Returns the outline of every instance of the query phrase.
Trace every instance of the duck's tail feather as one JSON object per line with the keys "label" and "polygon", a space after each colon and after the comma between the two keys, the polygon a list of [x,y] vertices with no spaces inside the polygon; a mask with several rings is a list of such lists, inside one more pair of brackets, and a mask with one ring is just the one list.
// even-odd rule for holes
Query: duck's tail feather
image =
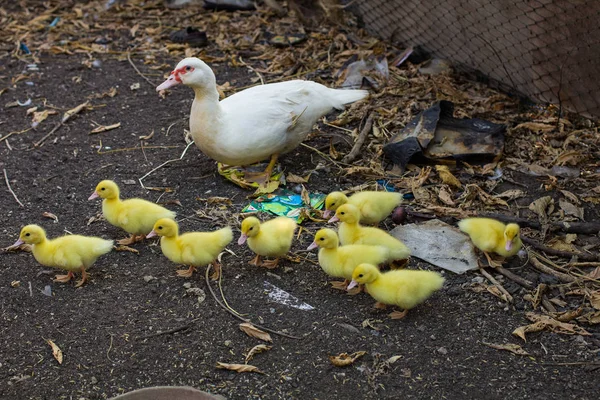
{"label": "duck's tail feather", "polygon": [[333,95],[336,101],[342,105],[335,108],[343,109],[343,105],[349,104],[355,102],[364,98],[368,96],[369,92],[366,90],[352,90],[334,89]]}

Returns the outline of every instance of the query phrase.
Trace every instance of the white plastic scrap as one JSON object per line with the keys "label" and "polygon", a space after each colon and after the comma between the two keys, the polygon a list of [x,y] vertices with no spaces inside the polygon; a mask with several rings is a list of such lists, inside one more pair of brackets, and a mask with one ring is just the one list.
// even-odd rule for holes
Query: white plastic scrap
{"label": "white plastic scrap", "polygon": [[272,300],[280,304],[288,306],[294,308],[306,311],[314,310],[314,307],[308,304],[303,302],[294,296],[280,288],[270,283],[271,282],[264,281],[264,286],[267,292],[268,297]]}

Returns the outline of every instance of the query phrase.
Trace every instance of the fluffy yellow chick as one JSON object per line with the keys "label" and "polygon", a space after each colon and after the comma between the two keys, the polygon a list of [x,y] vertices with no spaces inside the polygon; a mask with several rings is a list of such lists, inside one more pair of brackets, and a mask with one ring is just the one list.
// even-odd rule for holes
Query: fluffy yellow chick
{"label": "fluffy yellow chick", "polygon": [[168,218],[161,218],[154,225],[153,230],[145,237],[149,238],[157,236],[161,237],[160,243],[163,254],[170,260],[175,263],[189,265],[189,270],[177,271],[178,275],[184,277],[191,277],[197,266],[204,266],[212,263],[215,269],[212,279],[219,279],[221,267],[217,260],[218,256],[233,239],[233,233],[231,228],[227,227],[211,232],[189,232],[179,235],[179,228],[177,222]]}
{"label": "fluffy yellow chick", "polygon": [[381,229],[373,227],[364,227],[359,224],[360,212],[358,208],[351,204],[346,204],[337,208],[336,215],[329,220],[329,222],[341,221],[339,229],[339,235],[342,245],[357,244],[383,246],[389,249],[389,258],[387,261],[401,260],[406,259],[410,256],[410,249],[400,241]]}
{"label": "fluffy yellow chick", "polygon": [[102,206],[103,215],[110,224],[121,228],[131,234],[130,238],[119,240],[118,244],[128,245],[144,239],[147,234],[152,230],[156,221],[161,218],[175,218],[176,213],[154,203],[141,199],[135,198],[124,200],[120,200],[120,190],[116,183],[110,180],[104,180],[98,184],[88,201],[99,197],[103,199]]}
{"label": "fluffy yellow chick", "polygon": [[390,313],[391,319],[399,319],[405,317],[408,311],[424,301],[443,286],[444,279],[439,273],[430,271],[404,270],[394,270],[383,273],[378,270],[376,266],[369,264],[362,264],[356,267],[352,275],[353,279],[348,288],[348,290],[359,284],[364,284],[368,293],[377,301],[376,308],[383,308],[387,305],[396,305],[405,311]]}
{"label": "fluffy yellow chick", "polygon": [[[294,220],[286,217],[278,217],[262,223],[255,217],[247,217],[242,221],[241,228],[241,235],[238,241],[239,246],[243,244],[247,241],[249,248],[256,253],[256,257],[249,264],[270,268],[274,268],[278,265],[279,259],[287,254],[290,248],[297,225]],[[267,260],[261,263],[261,256],[270,257],[275,257],[275,260]]]}
{"label": "fluffy yellow chick", "polygon": [[360,210],[360,223],[373,225],[377,224],[387,217],[397,206],[401,204],[403,197],[400,193],[380,191],[365,191],[356,193],[348,198],[343,192],[332,192],[326,197],[325,204],[326,210],[323,217],[329,218],[339,207],[347,203],[354,205]]}
{"label": "fluffy yellow chick", "polygon": [[494,266],[499,264],[491,259],[488,253],[495,253],[503,257],[509,257],[518,253],[522,246],[522,242],[519,235],[520,231],[519,225],[512,223],[506,225],[499,221],[489,218],[469,218],[461,220],[458,224],[460,230],[468,234],[476,247],[483,251],[490,265]]}
{"label": "fluffy yellow chick", "polygon": [[313,243],[307,249],[308,251],[320,246],[318,256],[319,264],[325,273],[332,277],[345,278],[345,282],[333,282],[332,286],[337,289],[346,290],[348,284],[352,279],[352,274],[356,266],[363,263],[368,263],[376,265],[383,263],[389,258],[389,251],[386,247],[365,245],[348,245],[339,247],[339,240],[335,231],[326,228],[318,231],[315,235]]}
{"label": "fluffy yellow chick", "polygon": [[69,235],[56,238],[51,240],[47,239],[45,230],[37,225],[28,225],[23,227],[20,233],[19,240],[12,246],[18,246],[24,243],[32,245],[32,251],[35,258],[39,263],[45,266],[63,269],[69,272],[67,275],[57,275],[55,281],[66,283],[74,277],[74,271],[81,271],[82,279],[76,283],[76,287],[82,286],[87,279],[87,269],[92,266],[99,256],[103,255],[111,251],[113,246],[113,241],[100,238],[77,235]]}

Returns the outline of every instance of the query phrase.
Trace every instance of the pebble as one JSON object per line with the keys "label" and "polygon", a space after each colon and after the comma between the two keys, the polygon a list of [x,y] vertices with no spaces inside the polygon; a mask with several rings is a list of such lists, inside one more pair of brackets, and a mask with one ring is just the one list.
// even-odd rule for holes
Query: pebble
{"label": "pebble", "polygon": [[228,347],[232,347],[233,345],[232,341],[230,340],[225,340],[224,343],[225,346]]}
{"label": "pebble", "polygon": [[154,277],[149,275],[147,275],[143,277],[143,280],[147,283],[152,282],[150,281],[154,280],[158,279]]}
{"label": "pebble", "polygon": [[441,347],[437,349],[437,352],[441,354],[445,355],[449,352],[448,351],[445,347]]}
{"label": "pebble", "polygon": [[474,277],[471,281],[473,283],[482,283],[484,282],[484,278],[480,276],[478,276]]}
{"label": "pebble", "polygon": [[98,383],[98,379],[94,376],[92,376],[90,380],[93,385],[97,384]]}

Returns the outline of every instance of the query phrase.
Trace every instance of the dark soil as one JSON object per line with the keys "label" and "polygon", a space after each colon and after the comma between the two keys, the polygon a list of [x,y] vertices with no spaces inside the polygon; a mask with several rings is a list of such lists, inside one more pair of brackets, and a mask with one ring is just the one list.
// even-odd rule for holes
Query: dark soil
{"label": "dark soil", "polygon": [[[258,323],[303,338],[296,340],[273,335],[273,348],[250,361],[265,374],[232,372],[216,369],[216,362],[243,363],[245,352],[261,342],[239,331],[239,322],[217,305],[206,286],[202,269],[190,279],[177,278],[174,265],[163,256],[155,242],[136,244],[139,254],[115,251],[99,259],[90,272],[90,282],[81,288],[52,282],[54,272],[39,266],[28,252],[0,254],[2,273],[0,277],[1,320],[0,329],[0,399],[104,399],[137,388],[159,385],[188,385],[233,399],[381,398],[434,399],[538,399],[543,398],[596,399],[599,387],[597,369],[600,329],[586,326],[593,336],[567,336],[545,332],[529,334],[526,343],[510,334],[515,328],[528,323],[523,312],[531,307],[520,300],[512,308],[490,294],[473,292],[469,286],[476,273],[457,276],[447,272],[445,288],[399,321],[387,319],[386,312],[374,310],[368,295],[348,296],[329,287],[320,268],[314,264],[316,253],[302,253],[320,224],[308,222],[292,250],[314,262],[284,262],[273,272],[248,265],[251,251],[232,242],[223,259],[223,291],[231,307]],[[186,145],[182,137],[193,95],[189,89],[179,88],[163,99],[124,61],[105,58],[100,68],[89,69],[65,56],[44,56],[30,87],[23,80],[2,96],[2,104],[32,98],[35,106],[46,100],[63,111],[83,102],[88,97],[118,87],[118,96],[94,101],[94,107],[73,118],[37,148],[32,146],[51,130],[58,118],[46,120],[39,128],[0,142],[0,168],[5,169],[11,186],[25,207],[20,208],[3,182],[0,192],[2,247],[14,243],[23,224],[42,224],[51,238],[69,232],[118,239],[125,233],[103,221],[86,224],[100,212],[100,203],[86,201],[100,179],[113,179],[121,185],[123,197],[140,197],[155,201],[179,200],[182,205],[168,204],[180,216],[182,230],[211,230],[226,223],[217,213],[214,220],[198,217],[194,211],[208,206],[197,199],[223,195],[234,201],[226,210],[237,214],[246,203],[248,193],[218,176],[215,163],[192,146],[183,159],[158,170],[144,181],[146,187],[172,187],[172,193],[144,190],[136,180],[166,160],[178,158]],[[302,146],[282,159],[283,169],[303,176],[323,160]],[[360,180],[346,180],[322,170],[312,176],[307,189],[322,192],[358,184]],[[23,107],[3,109],[0,119],[2,134],[22,130],[30,123]],[[306,312],[270,300],[264,287],[268,281],[314,307]],[[251,71],[213,65],[220,84],[226,80],[236,87],[250,84]],[[332,366],[328,356],[365,350],[367,354],[348,368]],[[5,58],[0,75],[13,78],[26,67],[23,62]],[[531,356],[519,356],[487,347],[484,343],[521,345]],[[536,282],[540,277],[516,258],[508,267]],[[51,339],[65,352],[63,365],[57,364],[45,339]],[[89,135],[94,123],[105,125],[121,122],[121,128],[96,135]],[[328,144],[330,127],[306,142],[315,148]],[[187,291],[187,283],[206,292],[205,299]],[[522,289],[508,281],[505,287],[514,294],[523,294]],[[141,147],[139,137],[155,131],[154,136]],[[416,259],[410,260],[410,268],[429,267]],[[45,211],[57,215],[58,223],[41,216]],[[53,292],[50,298],[41,292],[47,284]],[[538,187],[540,182],[527,177],[529,187]],[[385,363],[392,355],[401,357],[390,366]],[[183,328],[176,333],[153,335],[177,328]],[[71,79],[77,75],[83,79],[78,85]],[[142,86],[137,90],[129,89],[134,82]],[[174,66],[178,59],[167,59]]]}

